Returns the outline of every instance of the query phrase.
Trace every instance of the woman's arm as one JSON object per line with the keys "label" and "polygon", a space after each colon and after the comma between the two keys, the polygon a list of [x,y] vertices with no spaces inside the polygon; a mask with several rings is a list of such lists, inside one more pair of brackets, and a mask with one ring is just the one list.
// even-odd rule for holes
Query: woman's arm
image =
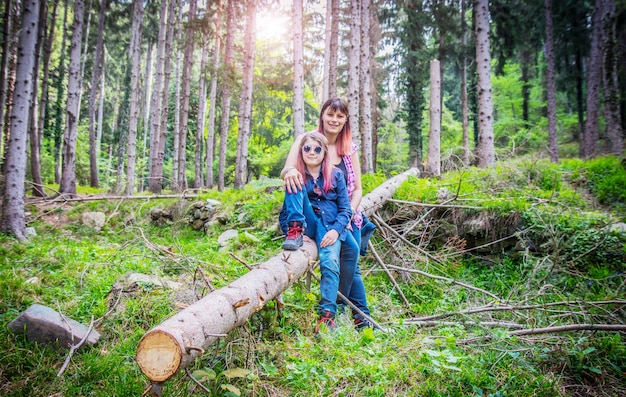
{"label": "woman's arm", "polygon": [[355,176],[355,186],[350,198],[350,204],[353,210],[353,216],[359,206],[363,195],[361,180],[361,168],[359,156],[358,151],[354,151],[351,156],[352,164]]}
{"label": "woman's arm", "polygon": [[302,134],[295,138],[294,142],[291,147],[285,163],[285,165],[281,172],[280,176],[284,181],[284,185],[289,193],[294,193],[298,190],[302,190],[304,182],[303,177],[297,169],[297,165],[298,153],[304,134]]}

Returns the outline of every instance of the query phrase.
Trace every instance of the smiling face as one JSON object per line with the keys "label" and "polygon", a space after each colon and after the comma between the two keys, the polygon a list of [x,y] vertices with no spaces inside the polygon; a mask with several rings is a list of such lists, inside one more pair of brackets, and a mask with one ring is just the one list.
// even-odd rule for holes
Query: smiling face
{"label": "smiling face", "polygon": [[307,167],[318,167],[322,162],[325,156],[325,152],[323,146],[316,140],[308,138],[303,141],[301,148],[302,156],[304,162]]}
{"label": "smiling face", "polygon": [[348,115],[338,110],[333,110],[333,106],[328,106],[322,115],[323,131],[326,136],[331,135],[337,136],[342,130],[348,119]]}

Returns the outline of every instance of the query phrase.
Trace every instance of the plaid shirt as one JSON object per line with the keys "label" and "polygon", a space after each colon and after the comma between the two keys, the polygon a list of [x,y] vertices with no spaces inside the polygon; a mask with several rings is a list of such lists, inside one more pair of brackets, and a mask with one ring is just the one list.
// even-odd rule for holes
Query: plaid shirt
{"label": "plaid shirt", "polygon": [[[356,176],[355,174],[351,156],[358,151],[358,145],[352,143],[352,152],[343,157],[343,161],[347,171],[347,189],[348,195],[350,199],[355,188],[356,182]],[[361,210],[359,206],[356,210],[352,220],[356,227],[360,229],[362,227],[363,219],[363,215]]]}

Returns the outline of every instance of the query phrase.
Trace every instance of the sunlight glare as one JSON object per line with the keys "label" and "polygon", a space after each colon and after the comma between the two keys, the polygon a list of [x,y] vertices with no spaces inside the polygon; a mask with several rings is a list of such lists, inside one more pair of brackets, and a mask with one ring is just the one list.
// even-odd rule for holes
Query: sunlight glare
{"label": "sunlight glare", "polygon": [[257,15],[257,39],[268,40],[285,39],[290,40],[292,39],[286,37],[289,20],[289,16],[287,11],[281,14],[279,10],[264,10]]}

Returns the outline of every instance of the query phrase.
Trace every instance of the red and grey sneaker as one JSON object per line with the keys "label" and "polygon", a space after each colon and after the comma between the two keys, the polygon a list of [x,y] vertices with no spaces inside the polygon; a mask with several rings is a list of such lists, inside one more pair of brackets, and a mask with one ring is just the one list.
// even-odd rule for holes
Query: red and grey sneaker
{"label": "red and grey sneaker", "polygon": [[294,221],[288,226],[288,230],[286,240],[283,242],[282,247],[284,250],[288,250],[293,251],[298,250],[303,244],[303,231],[302,222]]}
{"label": "red and grey sneaker", "polygon": [[354,325],[357,331],[361,331],[367,328],[374,328],[374,327],[373,323],[369,320],[363,317],[358,316],[354,320]]}
{"label": "red and grey sneaker", "polygon": [[328,310],[325,311],[325,312],[319,315],[317,324],[316,325],[314,332],[314,336],[318,336],[321,327],[324,325],[330,330],[334,330],[337,328],[336,324],[334,320],[334,313],[332,313]]}

